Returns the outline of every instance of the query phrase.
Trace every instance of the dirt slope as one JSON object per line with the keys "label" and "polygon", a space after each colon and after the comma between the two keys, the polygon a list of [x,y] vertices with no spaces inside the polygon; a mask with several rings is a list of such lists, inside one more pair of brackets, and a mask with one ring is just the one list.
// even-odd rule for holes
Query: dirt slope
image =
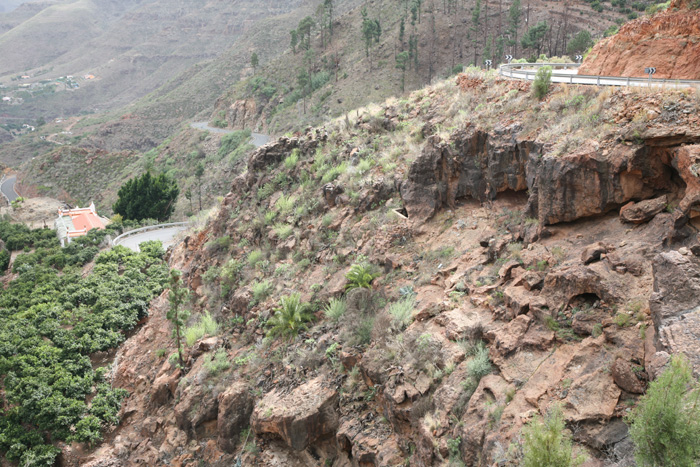
{"label": "dirt slope", "polygon": [[685,79],[700,79],[700,10],[696,2],[677,0],[665,11],[658,13],[651,17],[643,17],[625,24],[617,34],[600,42],[595,46],[582,65],[579,72],[583,74],[617,76],[646,77],[644,67],[656,67],[654,78]]}

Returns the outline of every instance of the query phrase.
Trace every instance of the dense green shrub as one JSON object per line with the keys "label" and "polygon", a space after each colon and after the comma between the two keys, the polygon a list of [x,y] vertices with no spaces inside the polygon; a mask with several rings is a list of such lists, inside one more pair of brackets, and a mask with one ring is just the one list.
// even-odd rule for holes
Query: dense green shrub
{"label": "dense green shrub", "polygon": [[346,302],[344,298],[337,299],[332,297],[329,302],[324,309],[324,313],[326,317],[334,322],[338,322],[339,319],[344,315],[347,310],[347,306]]}
{"label": "dense green shrub", "polygon": [[225,135],[221,139],[221,144],[218,151],[218,155],[220,159],[229,155],[236,151],[239,147],[247,145],[246,143],[251,139],[251,130],[238,130]]}
{"label": "dense green shrub", "polygon": [[[5,403],[0,418],[0,449],[8,460],[17,461],[22,465],[52,465],[58,451],[46,443],[59,440],[95,442],[100,439],[102,426],[116,423],[120,403],[126,393],[102,383],[103,370],[94,371],[89,357],[93,352],[112,349],[125,339],[125,332],[134,327],[147,314],[149,301],[162,291],[167,281],[168,269],[159,257],[148,252],[136,253],[120,246],[96,256],[94,269],[84,277],[80,266],[87,256],[93,257],[102,234],[96,232],[75,241],[68,249],[42,247],[31,253],[18,255],[18,276],[0,291],[0,378],[3,382]],[[85,402],[86,398],[94,395],[90,409]]]}
{"label": "dense green shrub", "polygon": [[198,340],[205,336],[214,336],[218,334],[219,326],[215,319],[211,317],[210,313],[208,311],[203,315],[202,315],[197,323],[190,327],[187,327],[184,333],[186,342],[188,346],[192,346]]}
{"label": "dense green shrub", "polygon": [[698,402],[700,395],[700,386],[692,374],[692,370],[687,360],[681,356],[673,356],[669,366],[656,380],[650,383],[646,394],[642,396],[637,407],[632,411],[628,417],[630,435],[636,446],[636,461],[641,466],[696,466],[700,461],[700,406]]}
{"label": "dense green shrub", "polygon": [[371,282],[379,275],[371,264],[362,262],[362,263],[353,264],[346,275],[347,282],[346,289],[361,288],[371,288]]}
{"label": "dense green shrub", "polygon": [[125,219],[140,220],[150,218],[165,221],[171,216],[175,208],[175,202],[179,194],[179,189],[175,180],[164,174],[154,176],[148,171],[141,176],[131,179],[119,188],[117,201],[113,206],[113,210],[116,214],[120,214]]}
{"label": "dense green shrub", "polygon": [[389,306],[388,311],[392,318],[392,324],[400,330],[406,329],[413,319],[412,315],[414,310],[415,300],[413,295],[409,295],[398,301],[393,303]]}
{"label": "dense green shrub", "polygon": [[301,301],[299,292],[280,298],[280,306],[275,310],[275,314],[267,323],[270,328],[267,334],[272,337],[294,338],[301,331],[307,329],[307,323],[311,321],[313,317],[310,311],[310,305]]}
{"label": "dense green shrub", "polygon": [[9,251],[7,249],[3,248],[0,252],[0,271],[3,272],[7,270],[9,266],[11,255]]}
{"label": "dense green shrub", "polygon": [[536,98],[541,99],[545,97],[548,93],[550,88],[551,82],[552,68],[549,66],[544,66],[539,68],[535,76],[535,79],[533,85],[533,92]]}
{"label": "dense green shrub", "polygon": [[562,411],[560,405],[554,405],[542,422],[537,416],[523,429],[523,467],[570,467],[582,463],[584,459],[573,457],[571,441],[565,432],[565,426]]}

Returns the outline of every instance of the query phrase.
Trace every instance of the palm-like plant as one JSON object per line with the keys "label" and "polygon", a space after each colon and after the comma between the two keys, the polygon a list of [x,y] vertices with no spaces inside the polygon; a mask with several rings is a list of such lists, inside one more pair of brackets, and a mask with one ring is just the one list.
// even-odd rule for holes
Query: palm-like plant
{"label": "palm-like plant", "polygon": [[275,337],[294,338],[300,331],[308,329],[307,323],[313,319],[309,304],[301,301],[300,293],[295,293],[280,298],[280,306],[276,308],[275,313],[268,322],[269,327],[268,335]]}
{"label": "palm-like plant", "polygon": [[367,263],[359,263],[357,264],[353,264],[346,275],[347,282],[346,289],[348,290],[356,288],[370,288],[372,280],[379,276],[375,271],[372,265]]}

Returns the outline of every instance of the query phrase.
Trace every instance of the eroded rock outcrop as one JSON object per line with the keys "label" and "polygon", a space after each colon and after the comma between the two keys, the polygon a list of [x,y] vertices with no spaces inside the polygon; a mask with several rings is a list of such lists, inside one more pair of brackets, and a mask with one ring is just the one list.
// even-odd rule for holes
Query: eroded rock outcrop
{"label": "eroded rock outcrop", "polygon": [[338,428],[339,420],[337,409],[338,401],[338,393],[333,389],[328,388],[321,376],[300,386],[287,395],[277,391],[273,391],[267,394],[254,409],[251,420],[251,426],[257,435],[269,434],[280,438],[291,448],[298,451],[305,449],[310,444],[329,436],[333,436]]}
{"label": "eroded rock outcrop", "polygon": [[700,373],[700,261],[697,257],[690,255],[682,255],[677,251],[671,251],[660,253],[654,260],[653,266],[654,284],[654,291],[649,302],[652,317],[658,339],[659,351],[664,350],[671,354],[682,353],[686,355],[692,364],[696,374]]}
{"label": "eroded rock outcrop", "polygon": [[595,46],[579,69],[579,74],[617,76],[645,77],[644,68],[653,65],[657,70],[653,78],[688,79],[700,79],[700,63],[697,58],[700,54],[700,10],[691,1],[675,0],[667,10],[650,17],[645,16],[627,23],[621,27],[619,32],[611,37],[601,41]]}
{"label": "eroded rock outcrop", "polygon": [[401,186],[401,194],[410,218],[418,222],[424,221],[430,218],[443,206],[454,207],[455,201],[466,196],[483,201],[493,199],[497,193],[507,190],[524,191],[528,186],[526,166],[530,155],[538,152],[538,148],[530,142],[518,142],[516,136],[521,128],[518,124],[494,130],[493,134],[469,128],[452,136],[453,145],[435,136],[429,137],[420,156],[411,166],[407,179]]}
{"label": "eroded rock outcrop", "polygon": [[[681,145],[695,141],[696,135],[676,135],[670,141],[673,131],[669,129],[665,134],[649,133],[649,145],[618,145],[606,150],[593,142],[588,142],[571,153],[558,156],[543,154],[539,144],[518,139],[519,126],[513,125],[488,133],[473,129],[455,132],[447,142],[434,135],[428,139],[420,156],[411,166],[406,180],[401,184],[400,193],[410,219],[419,224],[431,218],[442,208],[454,208],[456,200],[468,197],[484,202],[505,191],[529,191],[528,213],[545,225],[561,223],[602,214],[618,208],[631,201],[643,201],[637,210],[627,205],[622,216],[632,222],[645,222],[663,210],[670,201],[678,202],[683,216],[687,216],[692,208],[700,203],[700,185],[697,175],[700,150],[695,144]],[[676,226],[681,226],[685,220],[680,219]],[[651,206],[646,200],[654,198]]]}

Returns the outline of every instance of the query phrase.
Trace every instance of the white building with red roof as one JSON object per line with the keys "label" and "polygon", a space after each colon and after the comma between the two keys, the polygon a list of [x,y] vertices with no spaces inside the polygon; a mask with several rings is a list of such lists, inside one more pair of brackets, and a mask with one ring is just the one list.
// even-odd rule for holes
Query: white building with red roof
{"label": "white building with red roof", "polygon": [[104,229],[105,225],[96,213],[94,203],[91,203],[89,207],[64,210],[59,208],[58,213],[58,217],[55,221],[55,227],[62,246],[65,246],[71,242],[72,238],[78,237],[86,235],[92,229]]}

